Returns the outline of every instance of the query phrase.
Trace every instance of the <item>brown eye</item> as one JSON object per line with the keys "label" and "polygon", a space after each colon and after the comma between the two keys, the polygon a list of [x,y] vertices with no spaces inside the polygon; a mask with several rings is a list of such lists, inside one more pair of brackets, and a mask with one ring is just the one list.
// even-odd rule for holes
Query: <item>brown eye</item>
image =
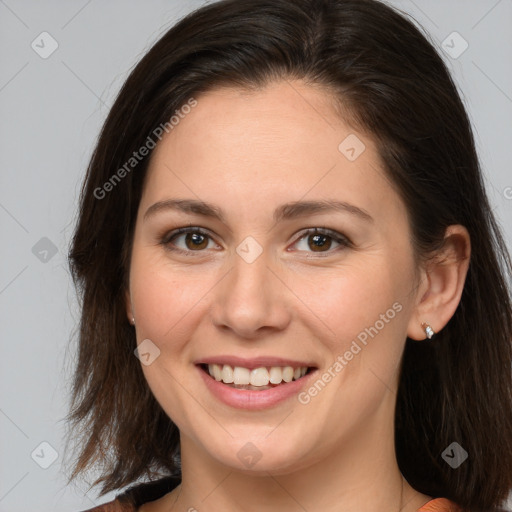
{"label": "brown eye", "polygon": [[192,250],[206,248],[208,244],[208,238],[204,235],[196,233],[186,233],[185,236],[185,243],[187,247]]}
{"label": "brown eye", "polygon": [[324,249],[329,250],[332,244],[332,239],[328,235],[318,234],[310,235],[307,237],[308,241],[308,246],[315,252],[324,252]]}
{"label": "brown eye", "polygon": [[[351,246],[349,239],[337,232],[321,228],[314,228],[302,233],[301,237],[294,245],[301,251],[308,253],[325,253],[328,255],[337,251],[338,250]],[[299,247],[301,243],[303,247]],[[334,243],[334,248],[332,251],[333,245]]]}
{"label": "brown eye", "polygon": [[189,227],[191,228],[181,228],[170,233],[160,242],[169,250],[186,253],[195,252],[201,252],[208,247],[209,242],[212,241],[211,236],[207,233],[199,228]]}

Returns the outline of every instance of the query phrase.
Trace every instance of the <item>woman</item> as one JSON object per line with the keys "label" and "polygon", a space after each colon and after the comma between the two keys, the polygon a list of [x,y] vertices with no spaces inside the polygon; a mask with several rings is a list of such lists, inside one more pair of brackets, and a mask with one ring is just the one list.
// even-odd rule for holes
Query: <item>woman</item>
{"label": "woman", "polygon": [[149,477],[99,510],[182,511],[422,511],[496,510],[512,488],[512,312],[507,280],[511,274],[510,260],[485,193],[469,120],[448,71],[432,46],[409,20],[376,0],[225,0],[205,6],[183,19],[160,39],[130,74],[104,125],[82,190],[79,220],[70,253],[71,268],[83,300],[79,350],[70,417],[73,437],[81,443],[71,480],[100,462],[102,495]]}

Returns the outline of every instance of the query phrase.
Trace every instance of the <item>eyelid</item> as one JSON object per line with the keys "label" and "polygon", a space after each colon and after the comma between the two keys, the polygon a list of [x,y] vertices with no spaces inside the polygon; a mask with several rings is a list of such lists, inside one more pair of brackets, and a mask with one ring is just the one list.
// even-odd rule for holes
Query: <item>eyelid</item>
{"label": "eyelid", "polygon": [[[328,256],[337,252],[341,249],[348,247],[352,247],[353,245],[350,239],[344,235],[334,230],[327,228],[315,227],[313,228],[306,228],[295,235],[295,240],[291,245],[295,245],[309,235],[319,234],[327,236],[340,245],[340,247],[323,252],[321,251],[317,252],[313,251],[309,253],[315,255],[314,257],[321,257]],[[170,248],[169,245],[172,239],[184,234],[191,233],[197,233],[206,237],[216,243],[214,236],[207,230],[198,226],[188,225],[190,226],[178,228],[166,233],[161,239],[161,244],[165,246],[168,250],[188,255],[194,255],[194,253],[200,254],[206,250],[200,250],[196,251],[186,250],[176,247]],[[288,251],[291,252],[303,252],[305,251]]]}

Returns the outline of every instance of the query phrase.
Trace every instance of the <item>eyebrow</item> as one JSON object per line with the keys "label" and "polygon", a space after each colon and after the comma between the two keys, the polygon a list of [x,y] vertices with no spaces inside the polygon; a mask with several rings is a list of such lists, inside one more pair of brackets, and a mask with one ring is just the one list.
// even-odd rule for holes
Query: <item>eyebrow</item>
{"label": "eyebrow", "polygon": [[[274,212],[273,218],[276,223],[286,220],[303,217],[309,215],[332,212],[340,212],[349,214],[371,223],[373,219],[368,212],[361,208],[343,201],[331,200],[316,200],[314,201],[299,201],[286,203],[278,207]],[[221,209],[217,206],[203,201],[190,199],[170,199],[156,202],[146,210],[143,219],[144,221],[160,212],[171,210],[195,214],[216,219],[225,223],[225,217]]]}

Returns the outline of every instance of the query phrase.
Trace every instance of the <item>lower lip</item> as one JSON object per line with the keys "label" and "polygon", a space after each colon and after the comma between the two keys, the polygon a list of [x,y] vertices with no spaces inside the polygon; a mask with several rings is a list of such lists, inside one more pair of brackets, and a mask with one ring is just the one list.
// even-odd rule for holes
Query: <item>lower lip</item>
{"label": "lower lip", "polygon": [[214,396],[222,402],[234,408],[249,410],[260,410],[270,408],[283,401],[299,393],[308,381],[310,377],[316,373],[315,369],[299,379],[269,389],[258,391],[238,389],[234,388],[214,379],[199,366],[196,366],[201,376],[207,387]]}

